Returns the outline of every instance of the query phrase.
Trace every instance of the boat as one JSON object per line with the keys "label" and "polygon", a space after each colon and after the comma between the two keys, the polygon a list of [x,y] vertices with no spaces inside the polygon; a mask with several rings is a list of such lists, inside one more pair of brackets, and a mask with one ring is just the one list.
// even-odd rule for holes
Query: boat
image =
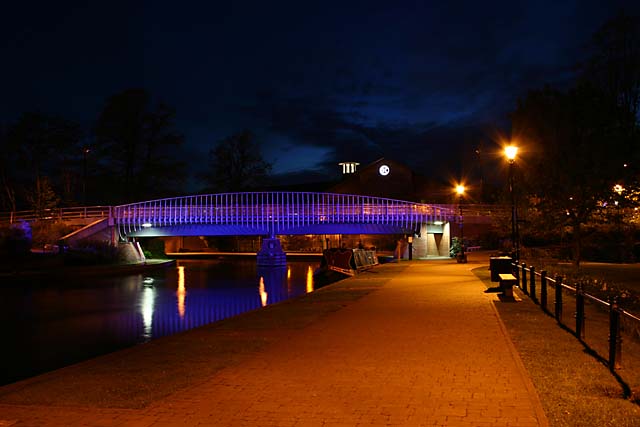
{"label": "boat", "polygon": [[331,249],[325,249],[323,252],[323,257],[320,268],[338,272],[346,275],[353,276],[374,266],[379,264],[377,255],[375,250],[336,248]]}

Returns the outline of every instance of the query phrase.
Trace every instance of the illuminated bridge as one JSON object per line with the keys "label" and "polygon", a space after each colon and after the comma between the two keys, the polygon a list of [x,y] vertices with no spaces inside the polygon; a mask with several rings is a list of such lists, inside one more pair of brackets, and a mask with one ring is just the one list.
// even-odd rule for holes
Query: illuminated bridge
{"label": "illuminated bridge", "polygon": [[419,232],[425,224],[439,225],[451,221],[456,212],[451,206],[442,206],[366,196],[342,194],[299,192],[253,192],[197,195],[141,202],[113,207],[110,213],[110,222],[118,231],[122,238],[133,237],[223,235],[265,235],[272,236],[288,234],[391,234]]}

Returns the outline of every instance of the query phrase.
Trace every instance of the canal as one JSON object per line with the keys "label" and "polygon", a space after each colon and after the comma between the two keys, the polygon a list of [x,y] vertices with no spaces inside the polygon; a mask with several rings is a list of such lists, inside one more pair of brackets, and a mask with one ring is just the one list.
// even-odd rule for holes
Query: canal
{"label": "canal", "polygon": [[0,330],[3,350],[0,354],[0,386],[103,354],[190,329],[313,291],[319,285],[312,274],[319,266],[319,259],[290,261],[286,267],[257,267],[255,259],[230,259],[226,260],[178,260],[174,266],[127,276],[85,277],[78,279],[43,279],[4,285],[0,302]]}

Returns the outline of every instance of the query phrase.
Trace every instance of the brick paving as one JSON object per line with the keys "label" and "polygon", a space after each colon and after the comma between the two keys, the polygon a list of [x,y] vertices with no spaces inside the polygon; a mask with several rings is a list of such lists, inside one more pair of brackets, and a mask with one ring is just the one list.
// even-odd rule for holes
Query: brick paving
{"label": "brick paving", "polygon": [[459,264],[449,261],[414,261],[385,265],[347,281],[349,287],[367,286],[367,281],[388,277],[384,285],[358,300],[302,329],[295,330],[239,364],[227,367],[197,385],[182,390],[139,410],[21,405],[0,405],[0,426],[135,426],[140,427],[199,426],[471,426],[548,426],[547,421],[534,388],[492,304],[500,304],[494,294],[483,294],[485,287],[470,270],[480,264]]}

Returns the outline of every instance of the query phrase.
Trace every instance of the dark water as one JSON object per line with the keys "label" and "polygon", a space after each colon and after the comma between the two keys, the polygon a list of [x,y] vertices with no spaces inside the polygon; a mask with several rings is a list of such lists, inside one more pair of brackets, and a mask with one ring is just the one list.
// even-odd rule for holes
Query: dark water
{"label": "dark water", "polygon": [[3,285],[0,303],[0,332],[2,336],[2,349],[0,353],[0,384],[6,384],[99,355],[193,328],[312,291],[316,285],[312,273],[319,265],[319,261],[292,261],[287,267],[273,268],[257,267],[254,259],[240,260],[179,260],[176,266],[160,269],[140,275],[84,278],[76,281],[63,279],[34,281]]}

